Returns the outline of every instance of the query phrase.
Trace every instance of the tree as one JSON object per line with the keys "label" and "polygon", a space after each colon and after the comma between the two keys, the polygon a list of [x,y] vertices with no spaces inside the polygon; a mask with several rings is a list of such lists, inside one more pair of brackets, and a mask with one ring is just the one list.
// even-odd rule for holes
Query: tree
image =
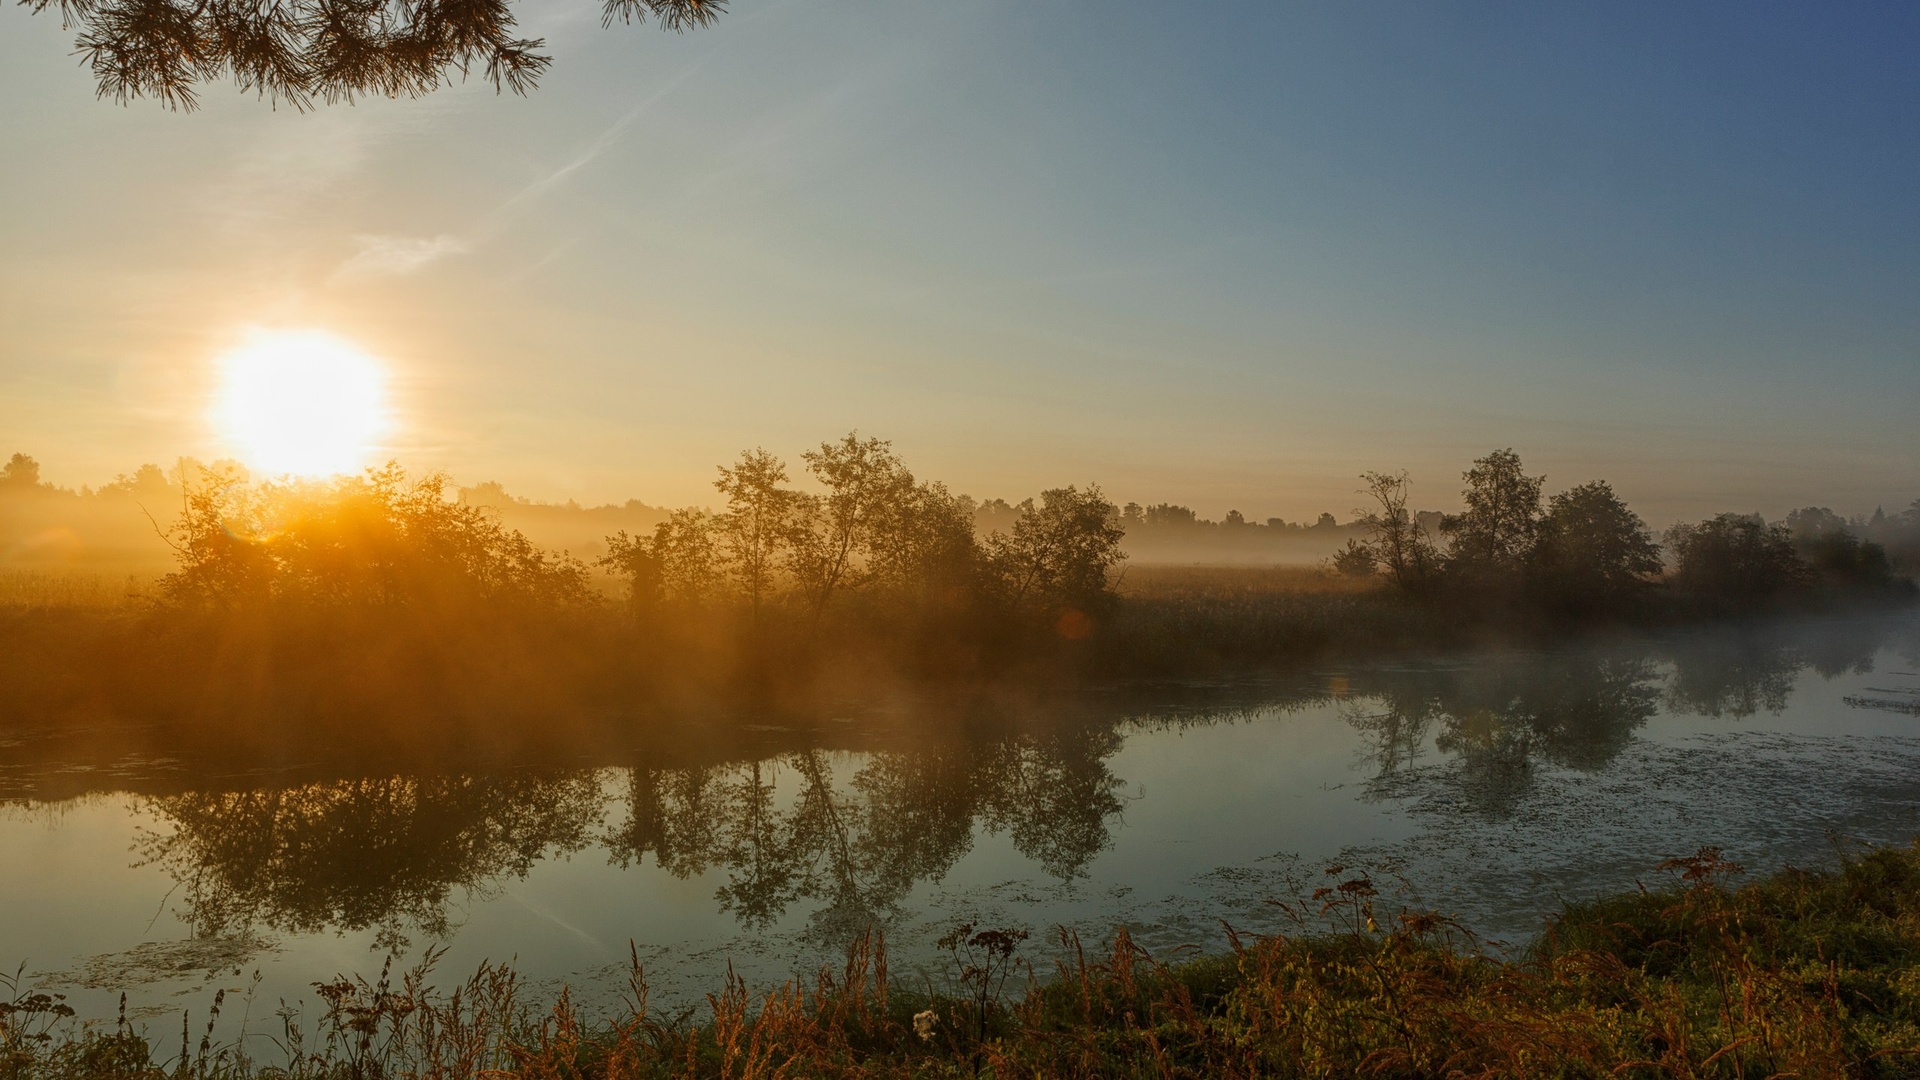
{"label": "tree", "polygon": [[182,513],[166,537],[176,552],[178,568],[161,581],[163,594],[174,603],[231,608],[271,601],[322,607],[407,606],[444,613],[471,611],[474,604],[581,604],[590,596],[584,567],[568,557],[549,555],[518,532],[504,528],[487,509],[450,500],[444,474],[429,474],[411,482],[396,464],[359,475],[321,482],[246,485],[237,472],[223,468],[181,470]]}
{"label": "tree", "polygon": [[1196,513],[1188,507],[1165,503],[1161,503],[1145,508],[1144,515],[1144,524],[1151,527],[1183,527],[1196,525],[1198,521]]}
{"label": "tree", "polygon": [[899,497],[881,507],[874,523],[869,575],[877,583],[903,592],[918,593],[922,599],[955,588],[965,588],[975,584],[980,555],[974,527],[974,506],[970,498],[951,494],[943,483],[921,482],[899,493]]}
{"label": "tree", "polygon": [[596,562],[615,576],[627,579],[629,605],[636,614],[646,618],[664,603],[697,604],[709,596],[720,575],[713,517],[703,510],[691,508],[673,511],[666,520],[657,523],[651,536],[630,536],[623,530],[606,538],[608,552]]}
{"label": "tree", "polygon": [[269,553],[251,537],[259,532],[250,519],[255,511],[241,478],[230,470],[181,469],[181,514],[163,537],[175,552],[177,568],[160,580],[162,594],[175,603],[200,604],[227,607],[266,596],[275,569]]}
{"label": "tree", "polygon": [[16,451],[4,465],[0,465],[0,491],[27,491],[37,489],[40,484],[40,465],[35,459],[25,454]]}
{"label": "tree", "polygon": [[1843,587],[1873,589],[1886,587],[1892,580],[1890,560],[1883,545],[1859,537],[1839,515],[1824,507],[1807,507],[1790,512],[1785,523],[1793,538],[1795,550],[1821,580]]}
{"label": "tree", "polygon": [[[1429,581],[1438,562],[1438,555],[1427,532],[1414,518],[1408,507],[1410,480],[1407,473],[1390,474],[1376,471],[1361,474],[1366,486],[1362,491],[1374,499],[1377,509],[1355,509],[1356,523],[1368,533],[1367,545],[1395,584],[1405,590],[1416,590]],[[1332,521],[1331,515],[1321,514],[1323,523]]]}
{"label": "tree", "polygon": [[836,442],[826,442],[802,455],[810,473],[828,489],[802,533],[795,560],[797,576],[816,619],[836,590],[849,583],[863,562],[870,562],[877,546],[878,530],[893,508],[905,502],[913,489],[914,477],[891,451],[889,442],[876,438],[860,439],[855,431]]}
{"label": "tree", "polygon": [[1468,483],[1462,494],[1466,507],[1462,513],[1445,517],[1440,528],[1453,539],[1448,559],[1452,567],[1480,573],[1518,570],[1530,551],[1539,524],[1544,476],[1526,476],[1518,455],[1510,448],[1495,451],[1480,459],[1462,477]]}
{"label": "tree", "polygon": [[142,464],[132,475],[120,474],[113,481],[100,487],[97,493],[102,496],[157,500],[173,495],[173,490],[165,472],[155,464]]}
{"label": "tree", "polygon": [[789,480],[785,464],[762,448],[743,452],[734,467],[722,467],[714,486],[728,498],[728,510],[716,522],[732,568],[747,596],[756,621],[759,617],[763,603],[772,590],[782,554],[789,549],[794,535],[795,513],[804,500],[801,493],[781,486]]}
{"label": "tree", "polygon": [[1668,530],[1667,541],[1675,562],[1674,582],[1678,589],[1693,598],[1723,608],[1749,607],[1772,600],[1807,583],[1812,569],[1797,555],[1790,530],[1782,525],[1767,525],[1759,515],[1724,513],[1696,524],[1679,524]]}
{"label": "tree", "polygon": [[[201,84],[230,77],[241,89],[304,110],[316,101],[349,103],[362,96],[419,97],[450,84],[456,71],[464,80],[477,65],[494,88],[525,94],[551,64],[543,39],[517,39],[511,0],[94,0],[20,0],[35,14],[57,8],[64,26],[78,31],[76,45],[97,80],[98,94],[122,102],[152,96],[171,108],[194,109]],[[674,32],[709,25],[725,12],[727,0],[604,0],[602,24],[655,21]]]}
{"label": "tree", "polygon": [[1588,612],[1621,604],[1646,588],[1663,567],[1659,546],[1654,542],[1643,520],[1620,500],[1606,481],[1594,481],[1552,496],[1538,526],[1528,568],[1530,583],[1539,597],[1551,606]]}
{"label": "tree", "polygon": [[1034,600],[1046,606],[1097,607],[1109,594],[1109,571],[1125,558],[1119,547],[1123,534],[1117,507],[1104,497],[1097,485],[1089,485],[1084,491],[1072,486],[1042,492],[1040,504],[1024,503],[1010,533],[993,532],[986,543],[987,559],[999,578],[1009,603],[1017,609]]}
{"label": "tree", "polygon": [[1345,576],[1361,578],[1373,576],[1378,571],[1379,561],[1372,548],[1355,539],[1349,539],[1344,547],[1332,557],[1332,567],[1336,572]]}

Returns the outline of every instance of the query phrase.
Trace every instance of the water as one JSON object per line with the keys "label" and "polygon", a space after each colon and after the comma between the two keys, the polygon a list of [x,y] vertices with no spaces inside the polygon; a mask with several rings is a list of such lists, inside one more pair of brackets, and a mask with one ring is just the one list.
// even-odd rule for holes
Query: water
{"label": "water", "polygon": [[1656,862],[1712,843],[1755,870],[1831,862],[1836,840],[1906,842],[1920,829],[1920,619],[1908,615],[1680,633],[1595,645],[1332,668],[1253,683],[1108,689],[1048,700],[931,697],[798,721],[736,717],[736,750],[594,755],[565,767],[491,768],[437,775],[234,766],[17,737],[0,747],[0,964],[23,963],[28,983],[71,990],[84,1014],[110,1015],[124,989],[137,1016],[202,1014],[216,987],[243,996],[226,1020],[258,1027],[281,1003],[311,1002],[311,983],[446,949],[437,969],[450,980],[486,959],[510,960],[542,990],[568,983],[590,1004],[610,1003],[635,949],[662,1004],[696,1004],[732,968],[760,988],[813,970],[868,925],[885,929],[897,977],[941,977],[934,940],[960,921],[1033,931],[1026,953],[1044,966],[1055,926],[1101,941],[1122,923],[1156,954],[1225,947],[1227,923],[1244,933],[1284,928],[1287,901],[1312,888],[1327,863],[1369,867],[1399,903],[1445,910],[1490,939],[1523,941],[1561,901],[1657,880]]}

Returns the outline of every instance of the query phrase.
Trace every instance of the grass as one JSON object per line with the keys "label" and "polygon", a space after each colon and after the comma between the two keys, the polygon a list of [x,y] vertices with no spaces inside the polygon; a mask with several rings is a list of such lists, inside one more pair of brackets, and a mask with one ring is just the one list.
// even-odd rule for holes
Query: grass
{"label": "grass", "polygon": [[566,994],[537,1006],[524,1001],[513,971],[490,964],[449,992],[430,986],[430,963],[393,981],[338,980],[315,988],[327,1010],[311,1031],[286,1012],[269,1062],[183,1027],[177,1043],[118,1024],[82,1026],[53,994],[21,992],[0,1015],[0,1078],[75,1078],[665,1077],[1018,1076],[1181,1077],[1896,1077],[1920,1075],[1920,846],[1854,851],[1830,871],[1789,870],[1740,886],[1737,869],[1711,849],[1663,864],[1671,884],[1568,906],[1527,949],[1501,953],[1436,914],[1383,912],[1367,875],[1334,867],[1314,895],[1289,906],[1300,932],[1251,940],[1228,932],[1228,951],[1172,964],[1151,957],[1122,931],[1100,957],[1090,959],[1071,935],[1059,935],[1062,958],[1044,980],[1019,958],[1021,935],[963,927],[945,939],[951,977],[938,992],[893,981],[879,939],[855,941],[842,968],[758,995],[731,977],[694,1013],[665,1017],[650,1008],[644,974],[634,962],[627,1005],[619,1016],[589,1021]]}
{"label": "grass", "polygon": [[1126,564],[1117,576],[1116,591],[1122,598],[1146,600],[1198,600],[1273,594],[1354,595],[1378,589],[1379,579],[1333,574],[1318,566],[1295,565],[1273,566],[1228,566],[1153,564]]}
{"label": "grass", "polygon": [[0,610],[73,609],[104,611],[130,608],[153,597],[154,579],[144,576],[78,573],[52,573],[30,570],[0,569]]}

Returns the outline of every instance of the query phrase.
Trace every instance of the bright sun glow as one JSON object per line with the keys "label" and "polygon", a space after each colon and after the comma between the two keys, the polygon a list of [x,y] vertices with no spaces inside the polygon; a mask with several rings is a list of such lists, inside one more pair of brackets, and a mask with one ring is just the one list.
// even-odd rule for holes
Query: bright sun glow
{"label": "bright sun glow", "polygon": [[378,361],[347,342],[317,331],[283,331],[260,334],[220,360],[220,382],[212,412],[213,425],[250,469],[271,476],[321,477],[356,470],[363,466],[389,428],[385,372]]}

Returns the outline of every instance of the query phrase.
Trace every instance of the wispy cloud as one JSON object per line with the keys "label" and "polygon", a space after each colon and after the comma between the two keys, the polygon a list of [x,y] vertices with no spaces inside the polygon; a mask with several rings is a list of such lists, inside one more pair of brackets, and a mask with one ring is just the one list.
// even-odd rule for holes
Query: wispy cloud
{"label": "wispy cloud", "polygon": [[344,280],[375,278],[410,274],[436,261],[471,250],[473,243],[458,236],[444,234],[431,237],[414,237],[364,234],[355,237],[359,249],[339,267],[334,276]]}
{"label": "wispy cloud", "polygon": [[[612,148],[643,115],[664,100],[697,71],[699,65],[694,64],[658,88],[603,131],[576,156],[527,185],[488,212],[462,233],[443,233],[431,236],[406,236],[382,234],[362,234],[355,237],[356,251],[338,266],[329,279],[335,283],[409,275],[450,257],[468,253],[487,243],[504,228],[504,218],[523,205],[537,201]],[[568,246],[564,245],[520,272],[524,274],[555,259]]]}
{"label": "wispy cloud", "polygon": [[501,204],[496,210],[497,214],[542,196],[591,163],[620,141],[630,127],[699,71],[702,64],[692,63],[641,101],[606,129],[575,158],[530,184]]}

